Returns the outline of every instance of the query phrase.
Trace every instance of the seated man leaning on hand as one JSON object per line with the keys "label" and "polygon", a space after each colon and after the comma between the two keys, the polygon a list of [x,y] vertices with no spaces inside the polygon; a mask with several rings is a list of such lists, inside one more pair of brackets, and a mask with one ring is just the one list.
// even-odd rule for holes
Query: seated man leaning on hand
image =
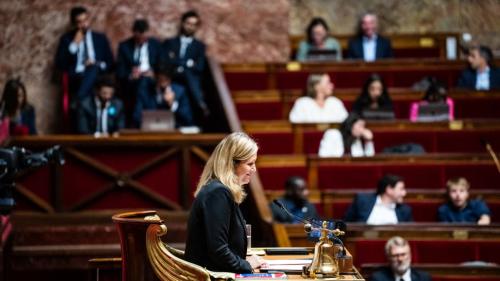
{"label": "seated man leaning on hand", "polygon": [[482,225],[487,225],[491,223],[490,211],[484,201],[477,199],[469,200],[469,193],[470,183],[464,178],[457,178],[447,181],[447,188],[448,202],[440,206],[438,210],[438,220],[442,222],[461,223],[476,223]]}
{"label": "seated man leaning on hand", "polygon": [[402,178],[398,176],[388,174],[381,178],[377,185],[377,192],[368,194],[358,193],[346,213],[344,219],[347,222],[364,222],[368,224],[378,225],[383,224],[396,224],[400,222],[409,222],[413,221],[412,212],[411,207],[403,203],[403,200],[406,195],[406,191],[404,182]]}

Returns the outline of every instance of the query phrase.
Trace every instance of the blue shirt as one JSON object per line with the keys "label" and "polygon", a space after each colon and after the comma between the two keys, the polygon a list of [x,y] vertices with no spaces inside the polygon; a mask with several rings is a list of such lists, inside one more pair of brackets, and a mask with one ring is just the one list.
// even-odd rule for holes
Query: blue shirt
{"label": "blue shirt", "polygon": [[482,215],[490,215],[490,211],[484,201],[480,200],[469,200],[465,208],[461,209],[457,209],[451,202],[441,205],[438,210],[438,220],[442,222],[450,222],[461,223],[459,222],[468,223],[475,223],[479,220]]}

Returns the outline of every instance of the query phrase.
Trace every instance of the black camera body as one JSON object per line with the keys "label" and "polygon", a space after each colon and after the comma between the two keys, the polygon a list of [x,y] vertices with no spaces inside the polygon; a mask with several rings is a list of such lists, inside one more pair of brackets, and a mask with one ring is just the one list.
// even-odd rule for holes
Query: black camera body
{"label": "black camera body", "polygon": [[30,168],[40,167],[49,163],[55,163],[59,165],[64,165],[64,157],[60,146],[55,146],[40,153],[33,153],[23,148],[16,147],[8,148],[0,148],[0,214],[4,215],[9,214],[15,204],[13,194],[15,186],[15,177],[18,172]]}

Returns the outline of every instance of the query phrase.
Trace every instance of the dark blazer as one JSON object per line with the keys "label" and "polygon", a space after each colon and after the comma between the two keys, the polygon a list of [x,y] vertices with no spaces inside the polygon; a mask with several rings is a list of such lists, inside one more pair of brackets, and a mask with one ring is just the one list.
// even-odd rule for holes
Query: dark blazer
{"label": "dark blazer", "polygon": [[[62,71],[67,72],[70,74],[75,74],[75,70],[77,61],[77,54],[71,54],[69,51],[69,47],[74,37],[76,30],[74,30],[64,34],[60,39],[56,54],[55,61],[57,68]],[[91,33],[95,54],[95,58],[97,63],[102,62],[106,62],[106,69],[100,69],[104,72],[109,72],[113,67],[114,60],[109,41],[105,34],[93,31],[90,31]]]}
{"label": "dark blazer", "polygon": [[[82,100],[77,110],[77,129],[78,133],[85,134],[92,134],[96,132],[97,124],[97,109],[94,98],[94,95],[90,95]],[[110,102],[111,104],[108,110],[108,132],[112,133],[116,132],[125,127],[125,119],[122,101],[117,98],[113,98]]]}
{"label": "dark blazer", "polygon": [[[348,44],[348,48],[347,57],[353,59],[364,59],[363,42],[363,36],[357,36],[350,39]],[[390,40],[382,36],[378,35],[376,45],[376,59],[387,58],[393,58],[393,53],[392,46]]]}
{"label": "dark blazer", "polygon": [[[463,71],[460,76],[457,85],[458,88],[463,88],[468,89],[475,90],[476,86],[477,76],[476,70],[473,69],[469,67]],[[490,67],[490,90],[499,89],[500,89],[500,69],[492,67]]]}
{"label": "dark blazer", "polygon": [[[178,68],[178,67],[182,66],[183,70],[186,71],[191,72],[197,75],[201,75],[205,67],[206,61],[205,48],[206,50],[205,44],[197,39],[193,38],[192,42],[188,46],[186,50],[183,58],[180,57],[180,48],[181,42],[180,36],[176,36],[178,37],[164,40],[162,47],[163,51],[162,58],[162,62],[168,64],[173,65]],[[189,67],[187,63],[190,58],[193,62],[193,65]]]}
{"label": "dark blazer", "polygon": [[[133,37],[121,42],[118,47],[117,64],[116,74],[119,79],[128,79],[134,66],[134,57],[135,43]],[[161,47],[160,43],[157,39],[153,38],[147,39],[148,49],[149,62],[153,70],[159,61],[159,57],[161,53]]]}
{"label": "dark blazer", "polygon": [[[345,215],[344,220],[350,222],[366,222],[375,204],[377,196],[375,193],[369,194],[358,193],[355,197],[352,204],[350,206]],[[396,215],[398,219],[398,222],[409,222],[413,221],[412,212],[411,207],[405,204],[396,204]]]}
{"label": "dark blazer", "polygon": [[189,261],[213,271],[222,271],[240,273],[247,273],[252,272],[251,265],[245,260],[246,256],[247,246],[245,227],[246,222],[240,210],[239,205],[235,202],[231,193],[219,180],[212,180],[200,190],[192,205],[188,221],[188,232],[185,253],[185,259]]}
{"label": "dark blazer", "polygon": [[[372,281],[400,281],[394,279],[394,274],[390,268],[386,266],[373,273],[369,280]],[[410,273],[412,281],[431,281],[432,279],[430,275],[427,272],[416,270],[412,268]]]}
{"label": "dark blazer", "polygon": [[[178,103],[178,107],[175,113],[175,123],[176,127],[188,126],[192,126],[194,125],[192,112],[188,97],[183,86],[175,83],[171,84],[172,89],[175,94],[175,99]],[[151,84],[147,93],[142,94],[138,96],[136,102],[134,111],[133,116],[136,126],[140,127],[142,120],[142,110],[159,110],[163,109],[167,110],[170,109],[166,102],[163,99],[161,103],[157,103],[156,96],[156,84]]]}

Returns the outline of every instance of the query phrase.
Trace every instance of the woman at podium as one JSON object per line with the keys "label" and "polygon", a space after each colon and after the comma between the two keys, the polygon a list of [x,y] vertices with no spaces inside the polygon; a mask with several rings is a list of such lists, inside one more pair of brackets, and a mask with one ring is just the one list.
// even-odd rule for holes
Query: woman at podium
{"label": "woman at podium", "polygon": [[189,261],[213,271],[221,271],[241,273],[248,273],[261,266],[262,260],[255,255],[246,257],[247,252],[246,223],[239,206],[246,196],[243,185],[248,184],[252,175],[256,172],[255,164],[257,157],[258,146],[250,137],[240,132],[227,135],[216,147],[206,164],[195,192],[195,197],[188,220],[188,235],[186,243],[185,258]]}

